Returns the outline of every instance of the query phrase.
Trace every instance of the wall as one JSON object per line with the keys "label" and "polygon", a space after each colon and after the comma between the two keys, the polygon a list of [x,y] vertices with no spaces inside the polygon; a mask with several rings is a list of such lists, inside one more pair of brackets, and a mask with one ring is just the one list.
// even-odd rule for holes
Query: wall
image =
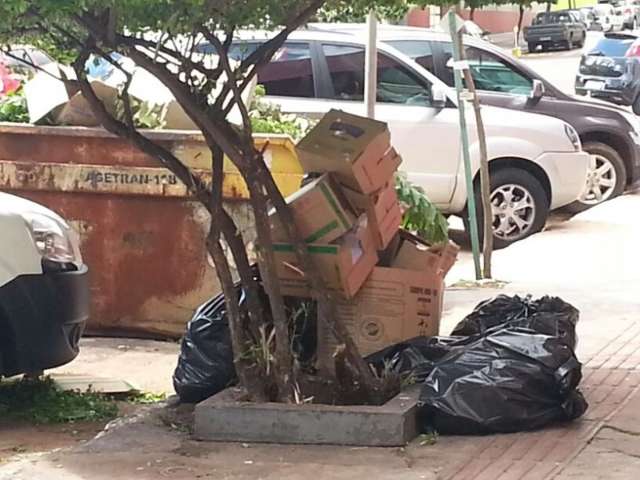
{"label": "wall", "polygon": [[[501,6],[497,7],[476,10],[474,16],[474,20],[481,28],[492,33],[501,33],[513,31],[513,27],[517,25],[519,12],[516,6]],[[406,23],[411,26],[424,27],[437,26],[439,22],[439,7],[432,7],[430,11],[417,8],[412,9],[408,14],[406,18]],[[535,14],[541,8],[535,7],[535,8],[526,10],[523,19],[523,26],[529,25]],[[464,19],[469,19],[469,11],[465,10],[463,14]]]}

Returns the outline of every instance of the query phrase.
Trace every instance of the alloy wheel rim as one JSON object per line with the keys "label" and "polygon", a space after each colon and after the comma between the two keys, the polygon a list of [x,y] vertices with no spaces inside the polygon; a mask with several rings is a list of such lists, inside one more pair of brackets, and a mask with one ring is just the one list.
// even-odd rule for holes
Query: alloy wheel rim
{"label": "alloy wheel rim", "polygon": [[592,153],[587,174],[587,179],[585,189],[580,198],[580,202],[587,205],[595,205],[607,200],[613,195],[617,181],[617,174],[613,165],[607,158],[601,155],[593,155]]}
{"label": "alloy wheel rim", "polygon": [[520,185],[512,184],[506,184],[499,187],[493,191],[490,198],[492,207],[494,236],[504,240],[515,240],[524,237],[532,227],[535,221],[536,207],[533,196],[527,189]]}

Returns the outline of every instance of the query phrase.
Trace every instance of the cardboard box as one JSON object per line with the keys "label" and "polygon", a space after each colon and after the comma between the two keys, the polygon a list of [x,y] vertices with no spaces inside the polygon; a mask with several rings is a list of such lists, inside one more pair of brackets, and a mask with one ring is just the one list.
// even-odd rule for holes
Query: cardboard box
{"label": "cardboard box", "polygon": [[[341,301],[338,306],[338,315],[346,325],[361,353],[367,355],[399,342],[421,335],[431,336],[438,335],[443,306],[444,277],[455,261],[459,248],[452,242],[442,247],[429,249],[421,239],[401,230],[397,237],[401,237],[398,253],[391,267],[375,267],[356,296],[349,301]],[[336,345],[335,339],[324,324],[318,326],[318,357],[324,361],[332,355]]]}
{"label": "cardboard box", "polygon": [[421,271],[426,273],[444,278],[455,262],[460,248],[454,243],[450,241],[443,245],[430,246],[421,239],[404,230],[398,232],[401,241],[397,252],[393,261],[393,266],[396,268]]}
{"label": "cardboard box", "polygon": [[[369,228],[365,226],[358,226],[356,230],[348,233],[332,244],[309,244],[307,248],[318,271],[326,283],[327,287],[340,293],[347,298],[351,298],[356,294],[371,272],[378,259],[373,239]],[[281,290],[284,295],[303,297],[310,297],[310,290],[303,269],[301,269],[292,245],[287,243],[274,243],[277,274],[280,281]]]}
{"label": "cardboard box", "polygon": [[[362,355],[368,355],[391,345],[419,335],[438,336],[442,309],[442,293],[444,286],[443,279],[423,272],[393,268],[375,267],[371,274],[356,296],[352,300],[339,302],[337,306],[338,316],[346,325]],[[336,341],[324,323],[319,325],[318,358],[327,358],[335,351]]]}
{"label": "cardboard box", "polygon": [[[329,243],[345,234],[352,229],[356,221],[356,215],[343,195],[339,187],[332,182],[327,173],[286,198],[301,236],[308,243]],[[269,212],[273,240],[277,242],[289,242],[275,209]]]}
{"label": "cardboard box", "polygon": [[305,172],[334,173],[340,183],[367,195],[383,188],[401,163],[401,159],[390,145],[390,133],[385,123],[335,110],[331,110],[321,120],[297,145],[299,160]]}
{"label": "cardboard box", "polygon": [[385,250],[396,234],[402,222],[402,211],[397,196],[394,182],[389,182],[384,188],[373,194],[369,195],[361,194],[347,187],[343,188],[343,192],[345,196],[358,213],[365,213],[372,230],[377,250]]}

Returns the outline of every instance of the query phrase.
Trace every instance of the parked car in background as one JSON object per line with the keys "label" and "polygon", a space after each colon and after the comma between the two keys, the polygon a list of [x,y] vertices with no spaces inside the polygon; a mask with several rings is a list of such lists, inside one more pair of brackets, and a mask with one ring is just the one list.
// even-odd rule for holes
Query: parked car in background
{"label": "parked car in background", "polygon": [[637,35],[630,33],[606,33],[590,51],[582,56],[575,82],[576,93],[580,95],[588,95],[622,105],[631,105],[633,112],[640,115],[640,40]]}
{"label": "parked car in background", "polygon": [[553,47],[562,47],[570,50],[576,47],[583,47],[586,37],[586,27],[575,11],[565,10],[551,12],[541,12],[536,15],[531,25],[523,29],[524,38],[527,43],[529,52],[535,52],[539,46],[544,51]]}
{"label": "parked car in background", "polygon": [[[620,108],[567,95],[521,61],[514,58],[503,50],[488,43],[466,36],[464,42],[482,104],[549,115],[564,120],[573,126],[579,134],[584,150],[592,154],[592,162],[583,194],[577,201],[567,207],[570,211],[580,211],[619,195],[630,185],[640,179],[640,120],[634,115]],[[379,38],[412,58],[448,85],[453,87],[453,71],[450,64],[452,53],[451,37],[447,34],[418,28],[383,25],[379,27]],[[333,24],[313,27],[341,31],[364,31],[364,25],[339,25]]]}
{"label": "parked car in background", "polygon": [[597,29],[595,22],[595,17],[593,11],[593,7],[584,7],[576,10],[580,16],[580,18],[585,25],[585,26],[588,31]]}
{"label": "parked car in background", "polygon": [[621,14],[615,10],[615,8],[610,3],[599,3],[593,7],[593,13],[595,17],[595,23],[600,26],[599,30],[606,32],[612,32],[621,30],[623,27],[623,18]]}
{"label": "parked car in background", "polygon": [[636,0],[623,0],[615,4],[616,8],[623,17],[623,28],[634,30],[637,28],[640,23],[640,1]]}
{"label": "parked car in background", "polygon": [[[483,110],[489,155],[495,244],[502,247],[538,231],[544,226],[548,211],[572,203],[583,191],[590,156],[581,151],[580,141],[574,129],[565,122],[550,117],[486,106]],[[407,173],[410,180],[424,187],[432,201],[447,214],[462,214],[466,209],[467,197],[461,153],[457,98],[454,91],[422,66],[388,45],[380,44],[378,52],[378,72],[376,118],[389,124],[393,144],[403,158],[401,169]],[[322,31],[313,29],[294,32],[268,65],[258,72],[258,82],[265,87],[268,100],[280,106],[283,111],[318,118],[333,108],[364,116],[364,80],[365,36]],[[232,46],[230,52],[236,60],[241,60],[269,36],[254,31]],[[473,174],[476,180],[479,166],[479,149],[472,117],[468,116]],[[210,45],[204,44],[198,49],[206,54],[214,51]]]}
{"label": "parked car in background", "polygon": [[63,218],[43,206],[20,197],[0,192],[0,377],[21,374],[32,374],[70,362],[78,353],[78,343],[89,315],[88,267],[82,261],[77,236]]}

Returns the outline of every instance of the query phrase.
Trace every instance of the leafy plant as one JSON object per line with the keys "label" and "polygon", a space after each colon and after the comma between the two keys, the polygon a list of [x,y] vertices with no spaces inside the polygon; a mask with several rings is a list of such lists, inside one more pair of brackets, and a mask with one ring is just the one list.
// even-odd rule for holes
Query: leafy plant
{"label": "leafy plant", "polygon": [[22,89],[20,89],[7,95],[4,98],[0,99],[0,121],[6,122],[23,123],[29,122],[29,115],[25,96]]}
{"label": "leafy plant", "polygon": [[258,85],[255,90],[254,95],[254,99],[250,107],[249,111],[252,127],[254,133],[289,134],[295,141],[301,138],[311,129],[311,123],[303,118],[293,115],[283,114],[279,106],[264,100],[265,90],[262,85]]}
{"label": "leafy plant", "polygon": [[399,200],[406,208],[403,219],[403,228],[414,232],[431,244],[438,244],[446,242],[448,238],[448,224],[446,219],[429,199],[422,188],[411,183],[407,178],[405,174],[399,173],[396,176],[396,190]]}
{"label": "leafy plant", "polygon": [[91,392],[85,392],[61,391],[49,376],[41,379],[25,379],[0,383],[0,418],[7,420],[29,421],[40,424],[45,423],[63,423],[81,421],[94,421],[109,420],[117,416],[118,410],[115,402],[99,394]]}

